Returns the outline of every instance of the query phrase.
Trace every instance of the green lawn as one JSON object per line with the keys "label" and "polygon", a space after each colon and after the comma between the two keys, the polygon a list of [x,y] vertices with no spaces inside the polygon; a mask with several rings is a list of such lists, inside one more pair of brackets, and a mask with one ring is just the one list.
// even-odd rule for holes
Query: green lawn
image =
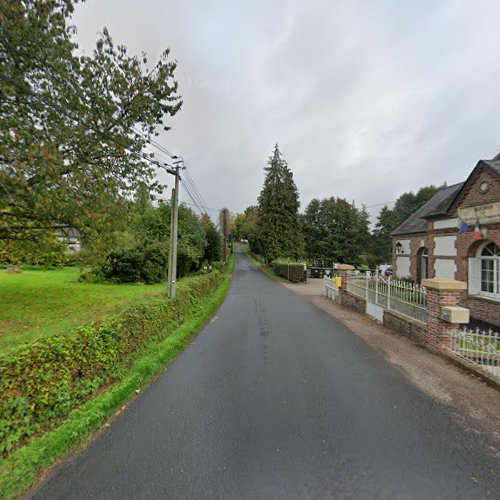
{"label": "green lawn", "polygon": [[77,282],[79,271],[76,267],[53,270],[27,270],[17,274],[0,269],[0,353],[8,351],[21,343],[34,341],[40,337],[69,332],[74,327],[122,310],[132,301],[166,290],[166,284],[154,285],[124,284],[119,285],[107,284],[90,284]]}

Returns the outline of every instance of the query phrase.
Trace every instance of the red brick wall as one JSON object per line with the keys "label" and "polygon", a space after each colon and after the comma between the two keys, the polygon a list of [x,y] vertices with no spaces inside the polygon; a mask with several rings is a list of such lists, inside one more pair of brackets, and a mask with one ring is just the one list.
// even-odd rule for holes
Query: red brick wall
{"label": "red brick wall", "polygon": [[[452,209],[454,214],[456,214],[456,208],[460,207],[464,208],[496,202],[500,201],[500,181],[498,177],[489,170],[485,168],[481,168],[475,172],[456,200]],[[479,189],[480,184],[484,181],[488,183],[491,188],[485,193],[481,193]]]}
{"label": "red brick wall", "polygon": [[427,343],[427,334],[425,325],[403,317],[392,311],[384,310],[383,317],[383,325],[401,334],[415,342],[425,347]]}
{"label": "red brick wall", "polygon": [[[418,259],[417,252],[422,246],[422,239],[429,253],[429,270],[428,277],[432,279],[435,275],[434,268],[436,257],[434,253],[435,248],[434,236],[447,235],[457,235],[455,246],[457,253],[455,279],[468,283],[468,256],[475,256],[476,249],[486,240],[492,241],[500,246],[500,223],[490,224],[480,228],[483,232],[483,239],[479,241],[474,240],[474,227],[470,227],[466,233],[459,235],[457,227],[433,230],[433,220],[427,222],[427,234],[413,235],[409,237],[403,236],[393,239],[394,244],[398,239],[410,239],[411,254],[410,259],[410,274],[413,279],[417,279]],[[465,187],[455,202],[450,212],[444,219],[457,217],[457,208],[481,205],[500,201],[500,179],[486,167],[480,167],[472,174]],[[470,309],[472,318],[478,319],[496,325],[500,325],[500,303],[483,297],[472,296],[463,298],[462,304]],[[479,185],[483,182],[489,182],[489,190],[484,194],[479,189]],[[394,259],[395,265],[395,272],[397,275],[396,259]]]}
{"label": "red brick wall", "polygon": [[340,298],[341,305],[349,308],[361,313],[366,313],[366,301],[363,299],[353,295],[348,292],[341,291],[341,296],[341,300]]}
{"label": "red brick wall", "polygon": [[[393,261],[394,263],[393,267],[395,276],[398,276],[397,261],[397,256],[406,256],[410,257],[410,276],[413,280],[417,278],[417,252],[421,247],[423,242],[425,245],[426,237],[426,233],[420,233],[420,234],[409,236],[402,236],[398,238],[393,238]],[[395,254],[395,243],[399,240],[410,240],[410,250],[411,254]]]}
{"label": "red brick wall", "polygon": [[465,307],[469,308],[471,317],[491,324],[500,327],[500,303],[482,297],[474,296],[467,296],[465,303]]}

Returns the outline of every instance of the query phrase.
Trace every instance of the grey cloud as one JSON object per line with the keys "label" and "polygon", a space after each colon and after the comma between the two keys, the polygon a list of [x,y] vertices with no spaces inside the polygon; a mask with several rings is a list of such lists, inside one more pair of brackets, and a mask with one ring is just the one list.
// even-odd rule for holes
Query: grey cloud
{"label": "grey cloud", "polygon": [[184,155],[209,207],[227,206],[238,212],[256,200],[263,178],[263,168],[274,143],[278,141],[294,174],[304,206],[311,198],[336,195],[370,205],[395,199],[400,193],[429,183],[456,182],[464,178],[480,157],[490,157],[500,151],[500,100],[497,93],[500,69],[498,62],[500,4],[494,0],[401,2],[397,0],[358,1],[338,0],[255,2],[236,3],[225,0],[210,2],[94,0],[77,9],[75,20],[83,46],[90,46],[96,31],[106,24],[115,38],[135,52],[145,50],[154,57],[168,45],[179,62],[179,76],[185,107],[171,122],[173,129],[160,137],[163,145]]}

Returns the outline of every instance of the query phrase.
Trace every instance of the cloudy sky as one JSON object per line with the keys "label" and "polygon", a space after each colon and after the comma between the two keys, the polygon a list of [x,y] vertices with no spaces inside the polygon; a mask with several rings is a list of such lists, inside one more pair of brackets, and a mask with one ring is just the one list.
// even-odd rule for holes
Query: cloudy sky
{"label": "cloudy sky", "polygon": [[277,141],[295,177],[303,208],[314,197],[340,196],[369,206],[373,216],[380,207],[371,206],[394,200],[402,193],[428,184],[455,183],[464,180],[479,158],[490,158],[500,151],[500,2],[496,0],[310,0],[236,1],[224,0],[90,0],[78,7],[74,19],[82,50],[91,50],[97,33],[106,25],[116,42],[126,45],[131,53],[145,52],[154,60],[167,46],[178,63],[178,79],[185,106],[171,121],[172,130],[160,136],[159,143],[183,156],[209,208],[227,207],[236,212],[255,202],[263,182],[263,170],[273,146]]}

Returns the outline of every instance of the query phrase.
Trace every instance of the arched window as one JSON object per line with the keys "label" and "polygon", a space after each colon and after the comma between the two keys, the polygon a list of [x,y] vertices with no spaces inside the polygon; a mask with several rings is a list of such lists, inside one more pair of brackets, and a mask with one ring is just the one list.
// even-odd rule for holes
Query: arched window
{"label": "arched window", "polygon": [[495,243],[491,242],[481,248],[479,257],[481,264],[481,285],[480,290],[484,293],[500,296],[500,248]]}
{"label": "arched window", "polygon": [[418,250],[417,255],[417,280],[419,283],[423,280],[428,278],[429,272],[429,265],[428,248],[423,247]]}

